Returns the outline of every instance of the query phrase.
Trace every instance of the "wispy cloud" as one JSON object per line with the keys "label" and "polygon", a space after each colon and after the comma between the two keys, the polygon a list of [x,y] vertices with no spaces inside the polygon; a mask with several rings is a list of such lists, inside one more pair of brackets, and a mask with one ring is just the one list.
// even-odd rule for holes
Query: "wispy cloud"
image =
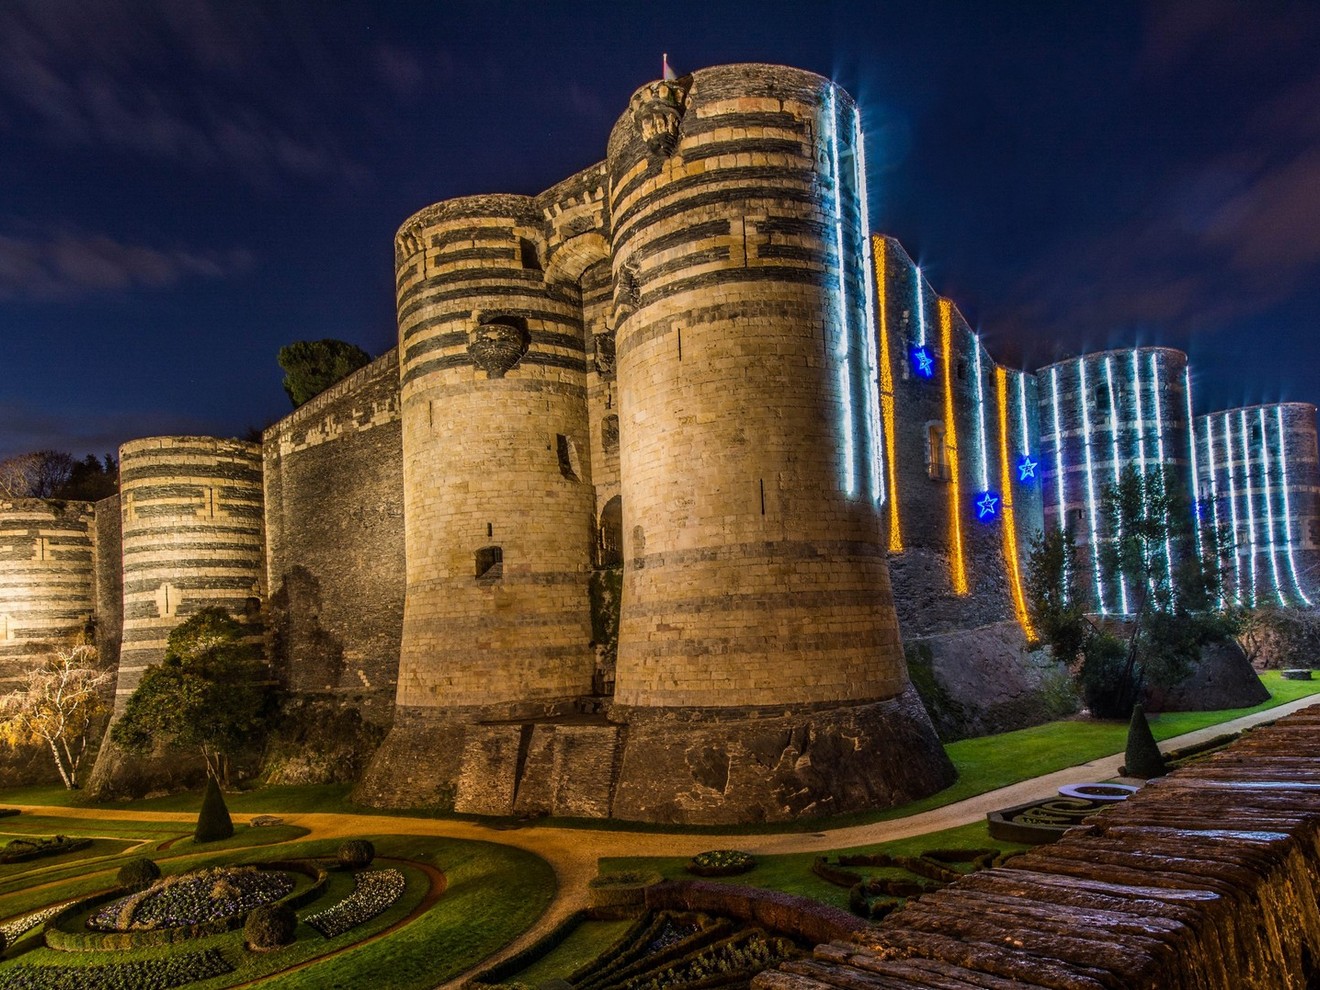
{"label": "wispy cloud", "polygon": [[24,238],[0,234],[0,299],[50,300],[66,301],[97,293],[118,292],[139,288],[152,289],[166,288],[188,278],[218,279],[250,268],[252,257],[242,249],[221,253],[156,248],[120,242],[103,235],[84,235],[67,231],[48,238]]}
{"label": "wispy cloud", "polygon": [[273,12],[259,6],[175,0],[154,9],[127,2],[72,3],[67,0],[15,0],[0,7],[0,128],[68,145],[101,147],[196,168],[232,169],[254,184],[268,184],[281,174],[304,178],[355,174],[355,167],[337,146],[316,109],[298,101],[295,83],[314,70],[319,56],[313,41],[303,44],[304,64],[288,65],[288,57],[272,57],[272,42],[281,33]]}

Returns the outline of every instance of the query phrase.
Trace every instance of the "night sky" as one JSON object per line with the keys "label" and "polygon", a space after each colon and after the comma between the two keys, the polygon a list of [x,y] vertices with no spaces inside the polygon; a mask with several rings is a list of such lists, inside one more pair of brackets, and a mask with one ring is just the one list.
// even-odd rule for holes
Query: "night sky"
{"label": "night sky", "polygon": [[1062,356],[1113,346],[1162,343],[1190,352],[1197,410],[1276,400],[1320,400],[1320,4],[1186,2],[1149,4],[969,0],[965,3],[483,3],[5,0],[0,7],[0,457],[42,447],[99,455],[136,436],[172,433],[240,435],[289,412],[275,353],[287,341],[337,336],[378,355],[394,345],[392,234],[409,214],[436,200],[483,192],[535,193],[604,157],[606,136],[636,87],[659,76],[662,51],[678,72],[740,60],[785,63],[833,77],[861,102],[867,133],[872,227],[899,238],[939,293],[952,297],[1000,361],[1031,369]]}

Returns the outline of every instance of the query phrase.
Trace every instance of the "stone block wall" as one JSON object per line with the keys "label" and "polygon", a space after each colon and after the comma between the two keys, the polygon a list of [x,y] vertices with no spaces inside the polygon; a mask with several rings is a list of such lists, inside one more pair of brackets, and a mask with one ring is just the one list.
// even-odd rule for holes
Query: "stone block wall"
{"label": "stone block wall", "polygon": [[75,637],[90,630],[95,609],[95,584],[94,559],[96,532],[91,503],[35,499],[0,499],[0,693],[19,688],[34,665],[57,646],[68,645]]}
{"label": "stone block wall", "polygon": [[265,432],[262,445],[266,541],[266,585],[269,590],[270,657],[275,675],[296,695],[329,695],[358,705],[367,720],[388,723],[396,692],[404,592],[404,538],[401,421],[399,408],[397,351],[392,350],[303,405]]}

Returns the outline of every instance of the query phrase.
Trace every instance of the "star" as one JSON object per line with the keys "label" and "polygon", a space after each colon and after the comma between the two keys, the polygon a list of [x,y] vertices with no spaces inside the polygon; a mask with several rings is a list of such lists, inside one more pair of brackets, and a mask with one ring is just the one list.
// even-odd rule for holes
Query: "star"
{"label": "star", "polygon": [[1023,482],[1036,477],[1036,469],[1039,465],[1039,461],[1033,461],[1029,454],[1024,454],[1018,466],[1020,474],[1020,481]]}
{"label": "star", "polygon": [[978,511],[978,518],[982,520],[989,518],[993,518],[996,514],[996,507],[999,499],[987,490],[976,504]]}
{"label": "star", "polygon": [[933,366],[934,362],[933,358],[924,347],[919,347],[913,351],[913,359],[919,374],[928,378],[933,376]]}

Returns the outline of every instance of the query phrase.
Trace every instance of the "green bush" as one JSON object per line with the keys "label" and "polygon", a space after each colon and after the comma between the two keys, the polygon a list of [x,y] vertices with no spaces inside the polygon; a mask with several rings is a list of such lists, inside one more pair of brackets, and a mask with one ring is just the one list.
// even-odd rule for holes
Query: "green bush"
{"label": "green bush", "polygon": [[358,839],[347,841],[340,845],[337,856],[340,866],[349,869],[361,869],[371,864],[375,854],[374,846],[369,840]]}
{"label": "green bush", "polygon": [[212,777],[208,779],[194,834],[194,843],[205,843],[230,838],[234,833],[233,823],[216,780]]}
{"label": "green bush", "polygon": [[294,941],[297,919],[295,912],[287,903],[273,903],[259,906],[248,914],[244,927],[244,933],[247,944],[252,948],[258,950],[267,950],[276,949],[290,944]]}
{"label": "green bush", "polygon": [[161,871],[159,867],[153,860],[143,857],[134,857],[126,862],[118,871],[117,880],[119,887],[131,891],[138,891],[149,887],[153,882],[161,877]]}

